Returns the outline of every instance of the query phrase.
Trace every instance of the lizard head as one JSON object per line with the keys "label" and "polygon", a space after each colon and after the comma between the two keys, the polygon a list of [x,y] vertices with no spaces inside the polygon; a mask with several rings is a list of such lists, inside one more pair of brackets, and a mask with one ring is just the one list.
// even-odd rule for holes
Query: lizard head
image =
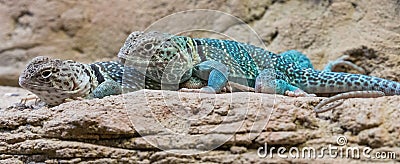
{"label": "lizard head", "polygon": [[43,101],[50,105],[57,105],[63,103],[66,99],[71,98],[82,97],[89,93],[92,87],[92,83],[93,79],[92,72],[88,72],[91,70],[86,68],[90,66],[69,60],[52,59],[48,57],[40,56],[35,58],[27,65],[25,69],[21,74],[19,78],[19,85],[24,88],[30,91],[36,95]]}
{"label": "lizard head", "polygon": [[169,84],[177,84],[182,81],[185,81],[190,78],[193,65],[192,57],[190,52],[194,52],[194,46],[190,46],[191,41],[190,38],[181,36],[176,36],[169,34],[157,32],[138,32],[138,31],[130,34],[121,48],[118,54],[118,56],[122,63],[125,63],[125,67],[133,67],[157,82]]}

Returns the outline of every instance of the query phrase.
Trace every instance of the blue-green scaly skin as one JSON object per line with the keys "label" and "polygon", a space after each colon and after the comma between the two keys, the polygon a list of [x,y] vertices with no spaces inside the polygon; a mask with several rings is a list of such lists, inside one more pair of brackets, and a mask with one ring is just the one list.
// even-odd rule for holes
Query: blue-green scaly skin
{"label": "blue-green scaly skin", "polygon": [[305,70],[300,70],[293,74],[293,80],[295,85],[305,91],[309,93],[336,93],[354,91],[380,91],[384,92],[386,96],[395,95],[400,95],[400,83],[380,78],[369,76],[357,74],[334,72],[319,71],[315,70],[307,69]]}
{"label": "blue-green scaly skin", "polygon": [[[294,91],[300,89],[309,93],[317,94],[320,93],[338,93],[352,91],[381,91],[388,95],[400,95],[400,83],[380,78],[363,75],[325,71],[319,71],[314,69],[309,59],[303,54],[295,50],[291,50],[284,52],[279,55],[273,53],[252,45],[229,40],[223,40],[204,38],[193,38],[182,36],[176,36],[162,33],[161,38],[159,33],[153,33],[148,41],[140,44],[140,39],[127,39],[124,46],[120,49],[119,57],[126,59],[136,55],[151,56],[150,63],[158,63],[149,66],[147,72],[152,79],[160,81],[161,74],[173,76],[174,72],[165,72],[166,64],[159,61],[168,61],[176,57],[181,59],[179,63],[181,67],[177,67],[175,71],[184,68],[193,68],[181,77],[181,81],[185,81],[192,76],[199,76],[200,78],[208,80],[208,85],[218,92],[227,82],[222,79],[224,74],[231,81],[254,87],[258,75],[263,72],[271,72],[274,76],[271,80],[276,93],[283,94],[287,91]],[[207,64],[211,67],[228,68],[228,73],[217,74],[211,69],[207,68]],[[148,43],[154,43],[151,53],[143,53],[140,48],[146,47]],[[140,38],[140,35],[147,35],[147,33],[137,33],[135,37]],[[164,40],[163,37],[169,38]],[[152,38],[154,35],[156,39]],[[129,42],[136,42],[132,44]]]}
{"label": "blue-green scaly skin", "polygon": [[[380,78],[363,75],[337,72],[315,71],[309,59],[304,55],[297,51],[291,50],[278,55],[260,48],[250,45],[228,40],[204,39],[192,39],[203,47],[212,47],[223,50],[230,56],[224,55],[215,55],[214,53],[203,53],[208,50],[200,49],[207,60],[214,60],[223,63],[228,60],[232,59],[239,64],[232,67],[230,67],[230,78],[234,77],[245,78],[250,82],[249,86],[254,87],[254,82],[260,71],[267,69],[273,68],[276,74],[276,79],[280,79],[288,83],[279,85],[292,85],[301,89],[309,93],[336,93],[352,91],[366,91],[368,90],[381,91],[388,95],[400,95],[400,83]],[[277,88],[289,88],[285,86],[277,86]],[[284,92],[280,90],[279,94],[284,94]],[[241,70],[239,75],[237,70]]]}
{"label": "blue-green scaly skin", "polygon": [[[223,51],[238,63],[239,67],[235,66],[231,68],[229,77],[241,77],[243,76],[251,82],[249,86],[254,87],[254,82],[260,71],[271,68],[277,73],[276,79],[282,79],[288,83],[279,85],[293,85],[309,93],[336,93],[352,91],[369,91],[367,90],[381,91],[385,93],[385,95],[400,95],[400,83],[380,78],[363,75],[337,72],[327,72],[314,70],[313,66],[307,57],[299,52],[294,50],[285,52],[279,56],[263,49],[250,45],[228,40],[204,39],[193,39],[194,41],[206,46],[204,47],[214,47],[220,49],[227,49]],[[220,57],[215,57],[215,54],[209,53],[211,54],[204,54],[207,60],[215,60],[223,63],[224,59]],[[240,69],[243,74],[234,74]],[[288,88],[285,86],[277,86],[277,88]],[[281,90],[279,94],[285,94]]]}

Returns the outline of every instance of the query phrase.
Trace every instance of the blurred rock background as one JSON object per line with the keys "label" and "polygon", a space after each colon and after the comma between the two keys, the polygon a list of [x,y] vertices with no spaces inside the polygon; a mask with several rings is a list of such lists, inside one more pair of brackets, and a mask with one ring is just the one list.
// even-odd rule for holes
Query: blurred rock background
{"label": "blurred rock background", "polygon": [[[395,0],[370,1],[346,0],[216,0],[212,1],[178,0],[147,1],[143,0],[120,0],[116,1],[96,0],[17,0],[0,0],[0,159],[0,163],[208,163],[325,163],[400,162],[400,112],[399,108],[400,96],[388,96],[372,99],[348,99],[333,111],[316,115],[312,109],[324,98],[318,97],[295,98],[280,95],[262,94],[242,92],[233,94],[239,101],[231,101],[230,94],[218,94],[215,108],[205,117],[190,125],[190,134],[200,134],[221,125],[225,126],[213,136],[206,136],[203,140],[212,141],[220,140],[220,135],[234,135],[226,132],[236,132],[233,137],[217,149],[201,154],[189,156],[164,152],[151,145],[137,132],[130,119],[128,109],[146,109],[152,106],[156,109],[185,109],[194,110],[204,102],[214,102],[214,95],[206,95],[200,99],[197,94],[183,93],[178,97],[174,91],[141,91],[98,99],[68,102],[55,107],[38,107],[33,100],[24,105],[16,104],[30,92],[23,89],[9,86],[18,86],[18,76],[27,63],[36,56],[42,55],[65,59],[72,59],[87,63],[98,61],[115,60],[119,49],[132,31],[145,30],[156,22],[161,23],[155,29],[178,32],[197,37],[222,37],[218,35],[205,32],[191,33],[183,30],[192,28],[196,25],[224,33],[229,38],[262,46],[271,51],[278,53],[291,49],[300,50],[310,58],[317,69],[321,69],[330,60],[334,60],[345,54],[350,56],[349,60],[364,68],[369,75],[400,81],[400,2]],[[372,148],[371,156],[377,152],[394,152],[397,159],[357,158],[336,158],[328,157],[312,159],[302,158],[279,158],[275,151],[274,158],[260,158],[257,154],[258,148],[266,143],[270,146],[303,148],[308,147],[323,149],[330,145],[336,145],[338,136],[345,136],[349,143],[344,147]],[[207,19],[181,12],[193,9],[210,9],[231,14],[245,22],[233,21],[225,17],[211,16]],[[268,123],[256,138],[248,138],[255,133],[250,129],[255,121],[264,121],[268,117]],[[182,19],[161,19],[176,13],[183,14]],[[142,125],[152,131],[155,123],[143,121]],[[258,35],[251,34],[243,28],[247,23]],[[170,143],[178,138],[172,137],[170,141],[160,143]],[[265,45],[257,43],[258,36]],[[133,104],[126,107],[126,100]],[[234,128],[238,125],[243,125],[240,129]],[[343,71],[353,71],[345,67]],[[165,101],[160,101],[161,94]],[[221,124],[222,119],[228,121]],[[162,102],[169,102],[171,106]]]}
{"label": "blurred rock background", "polygon": [[[164,17],[177,12],[193,9],[212,9],[234,15],[252,27],[261,38],[268,50],[278,53],[290,49],[296,49],[305,53],[310,57],[317,68],[322,68],[324,64],[344,54],[350,54],[352,60],[366,69],[368,74],[399,81],[400,51],[400,3],[394,0],[372,1],[340,0],[310,0],[306,1],[286,0],[233,0],[197,1],[177,0],[173,1],[167,0],[156,1],[134,0],[103,1],[91,0],[80,1],[76,0],[63,0],[57,1],[39,0],[35,1],[25,0],[14,1],[0,0],[0,85],[18,86],[17,80],[20,73],[28,61],[37,56],[42,55],[65,59],[72,59],[88,63],[95,61],[115,60],[117,52],[130,32],[138,30],[144,30],[154,22]],[[246,41],[254,39],[247,36],[235,24],[221,20],[197,20],[193,18],[198,23],[213,26],[235,36],[234,38],[240,41]],[[168,28],[178,28],[180,27],[164,27]],[[169,23],[173,26],[175,22]]]}

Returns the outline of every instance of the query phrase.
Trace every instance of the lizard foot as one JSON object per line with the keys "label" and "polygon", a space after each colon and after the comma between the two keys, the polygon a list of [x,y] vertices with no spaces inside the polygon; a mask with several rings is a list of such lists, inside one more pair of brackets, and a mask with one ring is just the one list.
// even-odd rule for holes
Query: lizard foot
{"label": "lizard foot", "polygon": [[357,71],[362,74],[365,74],[365,70],[364,69],[349,61],[345,61],[350,57],[347,55],[343,55],[343,56],[334,61],[330,62],[325,68],[324,70],[326,71],[330,71],[334,72],[338,67],[343,66],[347,66]]}
{"label": "lizard foot", "polygon": [[210,87],[206,86],[207,87],[203,87],[200,89],[194,89],[182,88],[179,90],[177,91],[182,92],[186,92],[201,93],[214,94],[216,93],[214,89]]}
{"label": "lizard foot", "polygon": [[[226,86],[222,88],[221,93],[231,93],[235,91],[246,92],[255,92],[255,89],[251,87],[243,85],[238,83],[232,82],[228,82]],[[206,86],[199,89],[186,88],[184,87],[178,90],[180,92],[186,92],[203,93],[215,93],[214,89],[210,87]]]}
{"label": "lizard foot", "polygon": [[37,105],[40,100],[40,98],[38,96],[34,95],[29,95],[21,99],[19,104],[24,105],[25,105],[27,101],[34,100],[35,100],[35,105]]}
{"label": "lizard foot", "polygon": [[186,88],[182,88],[177,91],[179,92],[188,92],[199,93],[200,89],[192,89]]}
{"label": "lizard foot", "polygon": [[228,87],[227,91],[228,91],[232,92],[233,90],[234,89],[240,91],[247,92],[245,91],[250,92],[255,92],[255,89],[251,87],[243,85],[238,83],[232,82],[228,82],[228,85],[231,87]]}
{"label": "lizard foot", "polygon": [[287,91],[286,90],[285,95],[292,97],[316,97],[316,95],[314,94],[309,94],[306,92],[300,89],[296,89],[295,91]]}
{"label": "lizard foot", "polygon": [[[65,102],[69,102],[77,100],[80,101],[85,100],[85,98],[80,97],[77,97],[73,98],[68,98],[63,101]],[[90,97],[90,99],[91,99],[91,98]]]}
{"label": "lizard foot", "polygon": [[343,102],[323,108],[322,107],[326,105],[335,101],[340,100],[351,98],[374,98],[378,97],[385,96],[385,93],[381,91],[354,91],[352,92],[348,92],[339,94],[332,97],[327,98],[322,101],[316,106],[315,105],[314,111],[317,113],[322,113],[332,109],[342,104]]}

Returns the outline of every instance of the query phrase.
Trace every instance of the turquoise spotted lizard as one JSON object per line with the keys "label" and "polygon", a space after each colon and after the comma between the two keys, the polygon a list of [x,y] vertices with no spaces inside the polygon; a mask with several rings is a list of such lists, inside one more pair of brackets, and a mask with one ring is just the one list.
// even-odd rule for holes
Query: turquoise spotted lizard
{"label": "turquoise spotted lizard", "polygon": [[[219,93],[221,89],[229,81],[255,88],[255,92],[285,94],[291,96],[312,96],[313,94],[328,93],[346,93],[335,96],[335,99],[339,99],[351,97],[374,97],[386,95],[400,95],[400,83],[380,78],[358,74],[354,74],[338,72],[331,72],[333,65],[329,65],[322,71],[315,70],[310,61],[304,54],[294,50],[287,51],[278,55],[255,46],[230,40],[223,40],[204,38],[192,38],[183,36],[179,36],[158,32],[142,32],[138,31],[130,34],[121,48],[118,56],[126,67],[134,67],[151,79],[160,83],[169,84],[178,83],[186,80],[193,76],[206,80],[208,84],[199,91],[204,92]],[[330,103],[334,99],[327,99],[322,104]],[[320,105],[316,111],[319,112]]]}

